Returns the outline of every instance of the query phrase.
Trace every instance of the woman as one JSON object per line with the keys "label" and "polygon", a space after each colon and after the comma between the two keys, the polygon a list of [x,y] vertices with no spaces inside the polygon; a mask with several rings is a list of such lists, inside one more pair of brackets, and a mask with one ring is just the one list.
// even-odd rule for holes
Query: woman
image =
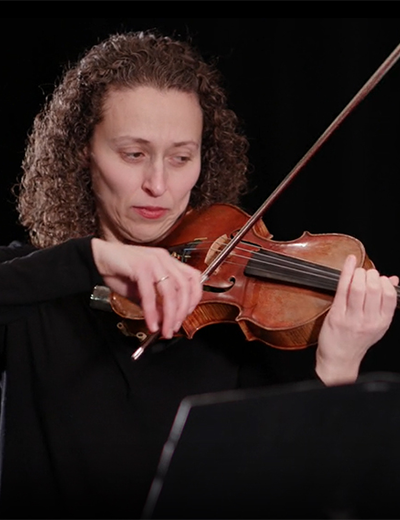
{"label": "woman", "polygon": [[[77,64],[68,70],[34,123],[24,159],[18,202],[21,221],[29,233],[29,244],[1,248],[1,286],[2,360],[7,378],[2,486],[2,515],[13,519],[27,514],[32,518],[138,518],[179,403],[185,395],[243,387],[287,382],[284,374],[278,373],[271,349],[254,341],[250,347],[227,325],[224,343],[216,341],[211,327],[201,330],[190,340],[173,336],[202,298],[201,272],[156,246],[190,206],[199,210],[220,202],[238,204],[246,186],[248,140],[241,134],[235,114],[229,110],[217,70],[205,62],[189,44],[151,33],[114,34],[88,51]],[[353,255],[344,264],[335,298],[320,332],[315,364],[301,378],[318,378],[327,385],[355,381],[362,358],[370,347],[381,338],[389,326],[395,309],[397,277],[386,278],[373,269],[356,268]],[[119,332],[117,315],[90,308],[90,296],[95,285],[106,285],[113,291],[140,304],[150,333],[159,331],[161,340],[154,343],[136,363],[131,362],[132,339]]]}

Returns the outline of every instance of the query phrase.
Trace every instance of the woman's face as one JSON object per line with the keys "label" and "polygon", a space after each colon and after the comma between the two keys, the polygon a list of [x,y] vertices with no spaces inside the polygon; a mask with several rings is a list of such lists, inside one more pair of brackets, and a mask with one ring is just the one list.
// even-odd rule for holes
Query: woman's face
{"label": "woman's face", "polygon": [[113,90],[108,93],[104,103],[103,119],[95,128],[89,148],[92,179],[103,237],[110,241],[144,243],[153,242],[165,234],[187,207],[192,189],[199,177],[201,165],[202,112],[196,96],[175,90],[159,90],[152,87],[143,86],[132,89]]}

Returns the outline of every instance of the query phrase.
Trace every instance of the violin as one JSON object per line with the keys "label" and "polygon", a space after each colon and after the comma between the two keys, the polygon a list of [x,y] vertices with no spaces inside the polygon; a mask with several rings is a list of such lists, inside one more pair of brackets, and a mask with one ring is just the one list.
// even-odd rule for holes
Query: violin
{"label": "violin", "polygon": [[[263,221],[259,220],[246,234],[225,260],[214,272],[203,285],[203,296],[197,307],[184,321],[177,335],[191,338],[200,329],[208,325],[224,322],[237,323],[248,341],[259,340],[275,348],[288,349],[301,349],[316,343],[321,325],[330,307],[344,261],[350,253],[356,256],[358,266],[369,268],[374,267],[361,242],[355,238],[341,234],[313,234],[306,232],[295,241],[274,241]],[[168,249],[172,256],[204,272],[221,250],[235,235],[249,219],[249,215],[237,207],[226,204],[216,204],[203,211],[189,210],[174,230],[156,246]],[[140,307],[128,299],[110,291],[108,295],[109,307],[124,320],[118,325],[125,334],[137,337],[141,342],[149,336]]]}
{"label": "violin", "polygon": [[[216,204],[204,210],[189,209],[166,236],[154,245],[165,248],[180,261],[186,262],[202,272],[203,296],[198,306],[184,321],[177,335],[192,338],[196,331],[208,325],[220,323],[237,323],[248,341],[258,340],[274,348],[296,350],[316,344],[323,321],[331,305],[343,264],[349,254],[355,255],[358,267],[369,269],[374,267],[361,242],[355,238],[342,234],[312,234],[306,231],[296,240],[285,242],[272,240],[272,236],[261,219],[266,210],[349,114],[382,78],[400,57],[400,43],[262,205],[251,217],[237,207],[227,204]],[[124,334],[136,337],[141,344],[131,357],[136,360],[152,342],[159,337],[159,333],[150,334],[146,327],[141,307],[103,286],[96,286],[90,300],[94,307],[111,310],[122,318],[118,326]],[[399,307],[399,287],[396,287],[398,298]]]}

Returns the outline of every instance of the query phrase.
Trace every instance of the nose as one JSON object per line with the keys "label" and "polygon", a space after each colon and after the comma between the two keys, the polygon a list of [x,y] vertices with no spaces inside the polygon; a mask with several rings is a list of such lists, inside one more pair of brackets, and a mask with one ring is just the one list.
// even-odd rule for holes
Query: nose
{"label": "nose", "polygon": [[164,194],[166,190],[167,184],[167,174],[165,166],[162,159],[158,159],[151,162],[148,167],[143,179],[143,190],[149,194],[154,197],[158,197]]}

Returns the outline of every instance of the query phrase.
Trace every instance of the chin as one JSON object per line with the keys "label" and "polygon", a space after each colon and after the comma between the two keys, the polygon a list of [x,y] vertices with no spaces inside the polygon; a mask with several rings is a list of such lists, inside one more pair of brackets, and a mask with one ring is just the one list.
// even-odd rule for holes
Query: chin
{"label": "chin", "polygon": [[135,233],[124,233],[123,237],[125,242],[129,242],[139,244],[147,244],[155,242],[163,235],[163,231],[159,230],[151,233],[147,232],[139,233],[138,234],[137,229]]}

